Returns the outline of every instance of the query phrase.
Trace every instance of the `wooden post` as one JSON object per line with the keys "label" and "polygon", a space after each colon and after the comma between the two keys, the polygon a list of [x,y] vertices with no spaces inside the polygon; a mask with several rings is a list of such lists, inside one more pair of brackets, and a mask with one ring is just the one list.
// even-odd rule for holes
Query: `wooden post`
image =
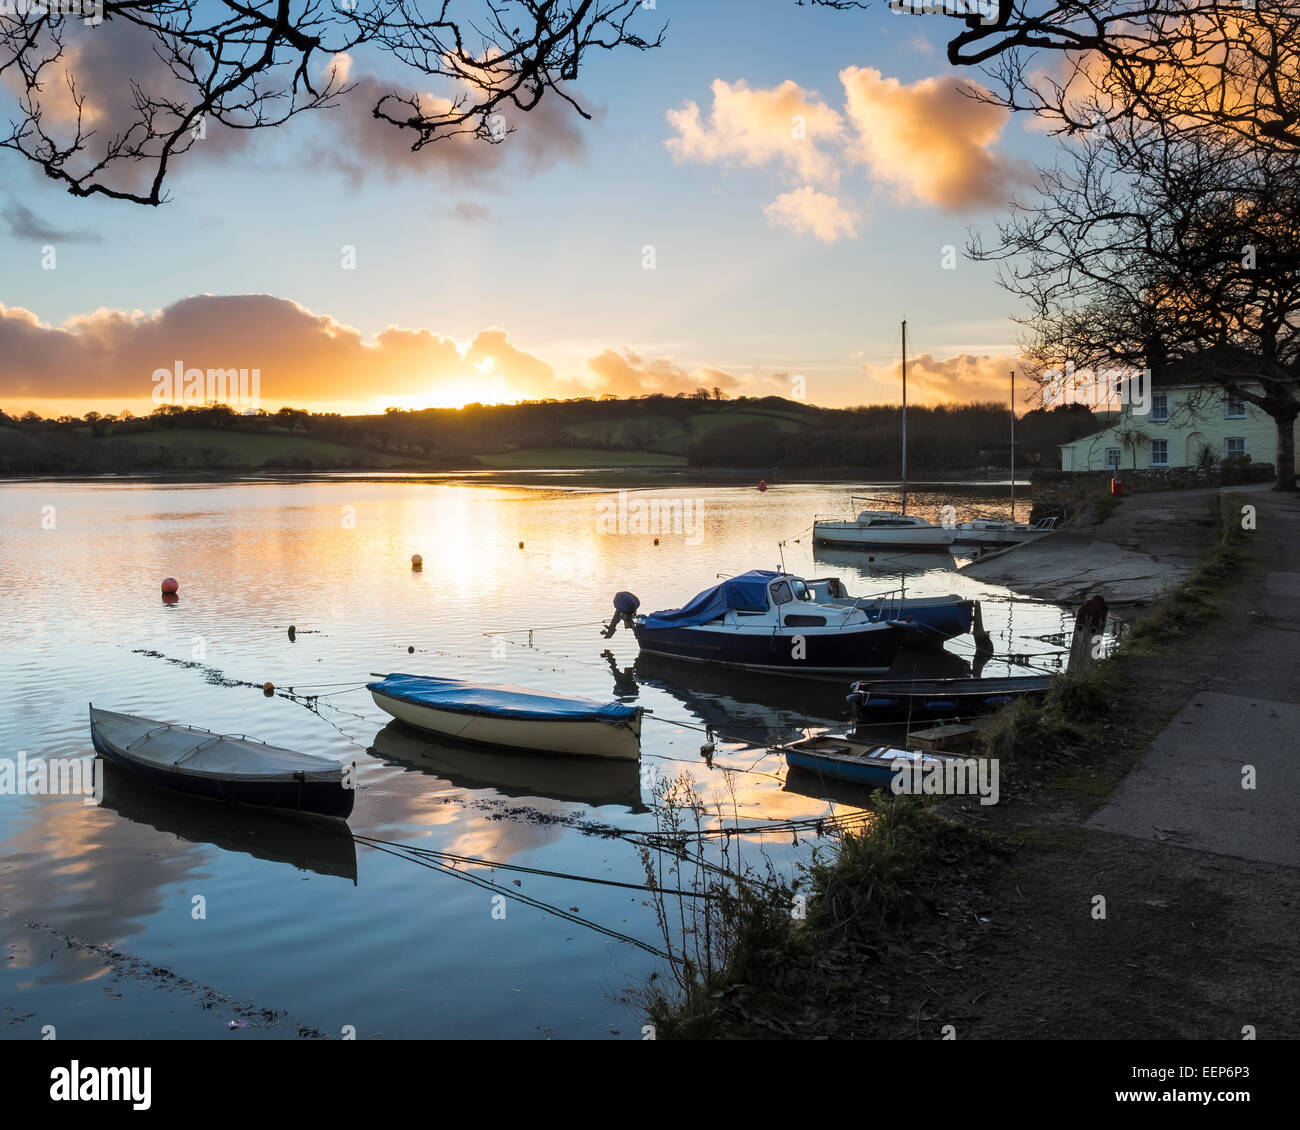
{"label": "wooden post", "polygon": [[1087,672],[1096,666],[1095,646],[1104,630],[1108,612],[1106,603],[1100,595],[1094,594],[1087,599],[1077,612],[1067,669],[1071,672]]}
{"label": "wooden post", "polygon": [[974,600],[973,605],[972,634],[976,644],[976,654],[992,655],[993,651],[992,641],[983,624],[982,617],[982,608],[979,600]]}

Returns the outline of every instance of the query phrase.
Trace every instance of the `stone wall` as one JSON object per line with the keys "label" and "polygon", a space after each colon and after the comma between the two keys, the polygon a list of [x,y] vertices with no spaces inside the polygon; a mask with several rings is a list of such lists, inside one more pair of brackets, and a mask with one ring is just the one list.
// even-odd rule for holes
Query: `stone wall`
{"label": "stone wall", "polygon": [[1111,478],[1118,478],[1126,494],[1274,481],[1276,468],[1271,464],[1246,461],[1232,461],[1216,464],[1208,468],[1192,467],[1155,468],[1134,470],[1069,472],[1052,469],[1036,469],[1030,477],[1034,502],[1030,518],[1031,523],[1047,517],[1056,517],[1061,521],[1087,518],[1089,509],[1109,493]]}

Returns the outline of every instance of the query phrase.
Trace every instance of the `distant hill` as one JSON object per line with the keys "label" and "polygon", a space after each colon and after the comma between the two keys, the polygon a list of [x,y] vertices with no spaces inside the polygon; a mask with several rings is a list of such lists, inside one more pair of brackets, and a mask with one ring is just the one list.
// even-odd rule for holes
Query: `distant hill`
{"label": "distant hill", "polygon": [[[190,409],[166,406],[145,417],[39,418],[30,413],[18,421],[0,414],[0,473],[64,473],[161,470],[289,469],[296,470],[403,468],[654,466],[896,473],[900,458],[900,410],[894,406],[829,409],[776,397],[727,399],[651,396],[633,399],[581,399],[348,416],[284,408],[274,414],[238,415],[222,404]],[[1010,421],[1006,406],[977,404],[909,409],[909,469],[916,475],[951,473],[1007,464]],[[1088,410],[1075,406],[1028,413],[1017,421],[1017,463],[1025,467],[1039,460],[1055,467],[1058,445],[1098,429]]]}

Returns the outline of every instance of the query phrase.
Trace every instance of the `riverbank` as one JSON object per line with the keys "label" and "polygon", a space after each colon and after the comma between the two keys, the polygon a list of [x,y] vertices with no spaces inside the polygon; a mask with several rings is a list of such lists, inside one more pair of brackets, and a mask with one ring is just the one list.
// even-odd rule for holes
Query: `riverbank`
{"label": "riverbank", "polygon": [[[978,580],[1006,586],[1024,595],[1062,603],[1080,603],[1095,591],[1113,605],[1148,604],[1185,579],[1210,546],[1214,535],[1210,502],[1222,492],[1219,487],[1136,495],[1117,500],[1099,523],[1086,529],[1061,531],[1043,539],[983,558],[963,568],[963,573]],[[1230,488],[1253,495],[1269,488],[1254,485]]]}
{"label": "riverbank", "polygon": [[[902,888],[894,912],[869,931],[792,928],[793,948],[771,947],[763,993],[733,986],[718,994],[713,1034],[821,1038],[1241,1039],[1249,1030],[1263,1038],[1296,1038],[1300,1029],[1291,1004],[1300,988],[1293,940],[1300,923],[1296,886],[1295,759],[1300,633],[1293,597],[1300,592],[1300,505],[1295,496],[1243,488],[1231,511],[1219,503],[1217,525],[1199,526],[1193,493],[1171,504],[1209,545],[1188,583],[1158,604],[1121,650],[1064,698],[1022,714],[1002,763],[1002,797],[995,806],[953,797],[924,810],[934,832],[916,839],[919,851],[858,877],[874,883],[886,877]],[[895,814],[888,809],[863,838],[887,843],[895,839]],[[814,867],[810,906],[828,889]],[[861,844],[849,842],[849,858],[861,857]]]}

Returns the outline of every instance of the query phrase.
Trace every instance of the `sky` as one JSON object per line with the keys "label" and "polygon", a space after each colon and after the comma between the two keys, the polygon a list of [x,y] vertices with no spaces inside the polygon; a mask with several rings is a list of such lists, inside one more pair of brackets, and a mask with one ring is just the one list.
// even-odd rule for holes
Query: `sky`
{"label": "sky", "polygon": [[[942,45],[955,24],[939,15],[828,11],[783,0],[660,0],[637,16],[648,33],[668,21],[663,47],[592,55],[572,90],[595,115],[588,123],[553,96],[508,120],[515,131],[500,145],[443,140],[412,154],[407,141],[368,115],[379,93],[416,81],[373,53],[333,61],[355,87],[338,108],[301,116],[274,130],[200,140],[178,164],[164,207],[72,197],[16,154],[0,151],[0,410],[52,415],[151,410],[162,370],[256,368],[261,406],[354,412],[526,399],[720,388],[729,395],[783,395],[833,407],[899,400],[899,320],[908,319],[910,403],[1004,400],[1018,345],[1017,300],[995,285],[995,268],[962,255],[971,231],[990,235],[1011,194],[1028,192],[1032,163],[1051,162],[1054,143],[1029,120],[967,99],[960,89],[981,76],[949,67]],[[129,29],[104,26],[75,33],[90,105],[111,109],[153,64]]]}

